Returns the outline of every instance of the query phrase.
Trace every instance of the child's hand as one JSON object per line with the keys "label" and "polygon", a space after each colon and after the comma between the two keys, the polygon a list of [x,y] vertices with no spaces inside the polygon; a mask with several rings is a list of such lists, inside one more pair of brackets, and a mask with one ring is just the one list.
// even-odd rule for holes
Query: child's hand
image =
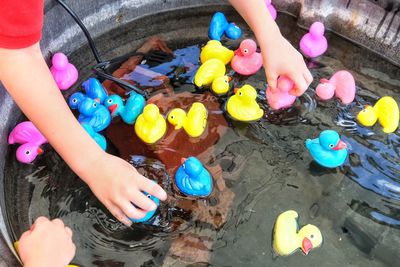
{"label": "child's hand", "polygon": [[148,211],[157,209],[156,204],[142,193],[144,191],[162,200],[166,200],[167,196],[166,192],[155,182],[146,178],[137,172],[137,170],[127,162],[122,159],[106,153],[103,153],[90,169],[82,177],[88,184],[95,195],[116,218],[129,227],[132,223],[129,218],[139,219],[144,217]]}
{"label": "child's hand", "polygon": [[265,69],[269,86],[272,90],[276,89],[278,76],[285,76],[289,78],[294,82],[295,86],[294,90],[289,93],[298,96],[302,95],[311,83],[313,78],[304,61],[302,56],[284,37],[279,34],[276,39],[265,47],[261,47]]}
{"label": "child's hand", "polygon": [[74,257],[76,248],[72,240],[72,232],[70,228],[66,227],[60,219],[55,219],[51,221],[44,217],[39,217],[32,226],[31,229],[23,233],[19,241],[18,248],[19,255],[25,267],[66,267]]}

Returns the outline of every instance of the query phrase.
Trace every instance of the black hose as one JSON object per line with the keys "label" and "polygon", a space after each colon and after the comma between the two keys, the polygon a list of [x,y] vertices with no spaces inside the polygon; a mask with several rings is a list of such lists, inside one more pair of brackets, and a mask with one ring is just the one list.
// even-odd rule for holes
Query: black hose
{"label": "black hose", "polygon": [[71,16],[83,31],[88,41],[90,47],[95,58],[98,63],[101,63],[102,61],[98,51],[91,36],[89,32],[81,20],[73,10],[62,0],[56,0]]}

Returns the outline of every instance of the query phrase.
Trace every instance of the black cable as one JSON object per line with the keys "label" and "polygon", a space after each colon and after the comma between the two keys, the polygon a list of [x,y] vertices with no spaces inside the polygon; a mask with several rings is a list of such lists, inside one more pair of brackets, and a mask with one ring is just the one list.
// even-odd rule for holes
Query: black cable
{"label": "black cable", "polygon": [[83,31],[88,41],[90,47],[97,62],[100,63],[102,62],[101,58],[97,49],[91,36],[89,32],[81,20],[73,10],[62,0],[56,0],[71,16]]}

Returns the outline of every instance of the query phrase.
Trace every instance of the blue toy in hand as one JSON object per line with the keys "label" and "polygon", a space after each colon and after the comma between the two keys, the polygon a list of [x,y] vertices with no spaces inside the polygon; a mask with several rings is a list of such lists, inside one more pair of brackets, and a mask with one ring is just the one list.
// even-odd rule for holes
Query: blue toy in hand
{"label": "blue toy in hand", "polygon": [[210,173],[206,170],[202,164],[197,158],[193,157],[186,158],[188,159],[182,158],[182,164],[177,171],[175,177],[175,181],[178,188],[181,192],[188,196],[205,197],[210,195],[212,191],[213,186],[213,182]]}
{"label": "blue toy in hand", "polygon": [[90,99],[92,98],[85,97],[79,105],[78,109],[80,113],[78,120],[81,123],[87,123],[92,127],[95,132],[99,132],[103,130],[108,127],[111,121],[111,116],[109,112],[106,107],[102,105],[96,100]]}
{"label": "blue toy in hand", "polygon": [[92,127],[89,124],[83,123],[82,126],[86,131],[96,142],[101,148],[105,151],[107,147],[107,143],[105,137],[102,135],[94,131]]}
{"label": "blue toy in hand", "polygon": [[100,100],[100,104],[103,104],[105,99],[107,98],[108,94],[98,79],[94,78],[90,78],[84,82],[83,83],[82,85],[85,91],[87,97],[89,97],[93,99],[98,99]]}
{"label": "blue toy in hand", "polygon": [[[157,209],[156,210],[148,211],[144,217],[140,219],[132,219],[131,217],[131,221],[135,223],[144,223],[151,219],[155,213]],[[157,206],[158,207],[160,203],[160,200],[157,198],[145,192],[142,193],[144,194],[153,201],[154,201]]]}
{"label": "blue toy in hand", "polygon": [[143,109],[146,103],[143,96],[134,92],[131,92],[129,97],[125,103],[120,96],[116,95],[112,95],[106,98],[103,104],[108,108],[110,112],[112,117],[120,115],[123,121],[128,124],[134,124],[137,118],[143,111]]}
{"label": "blue toy in hand", "polygon": [[238,39],[241,35],[241,29],[233,23],[228,23],[228,22],[224,14],[220,12],[216,12],[218,13],[215,13],[211,20],[210,25],[209,31],[208,35],[211,40],[216,40],[220,41],[224,33],[225,33],[228,38],[233,39]]}
{"label": "blue toy in hand", "polygon": [[339,134],[332,130],[326,130],[320,133],[320,137],[312,140],[307,138],[305,144],[315,161],[319,164],[325,167],[331,168],[335,168],[342,165],[345,161],[348,153],[346,148],[346,144],[341,140]]}

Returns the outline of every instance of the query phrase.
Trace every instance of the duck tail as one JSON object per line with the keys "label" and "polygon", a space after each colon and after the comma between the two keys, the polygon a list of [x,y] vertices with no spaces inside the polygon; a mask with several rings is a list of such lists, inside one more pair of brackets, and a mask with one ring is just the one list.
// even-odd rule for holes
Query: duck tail
{"label": "duck tail", "polygon": [[312,141],[311,139],[307,139],[305,142],[305,146],[309,149],[310,149]]}

